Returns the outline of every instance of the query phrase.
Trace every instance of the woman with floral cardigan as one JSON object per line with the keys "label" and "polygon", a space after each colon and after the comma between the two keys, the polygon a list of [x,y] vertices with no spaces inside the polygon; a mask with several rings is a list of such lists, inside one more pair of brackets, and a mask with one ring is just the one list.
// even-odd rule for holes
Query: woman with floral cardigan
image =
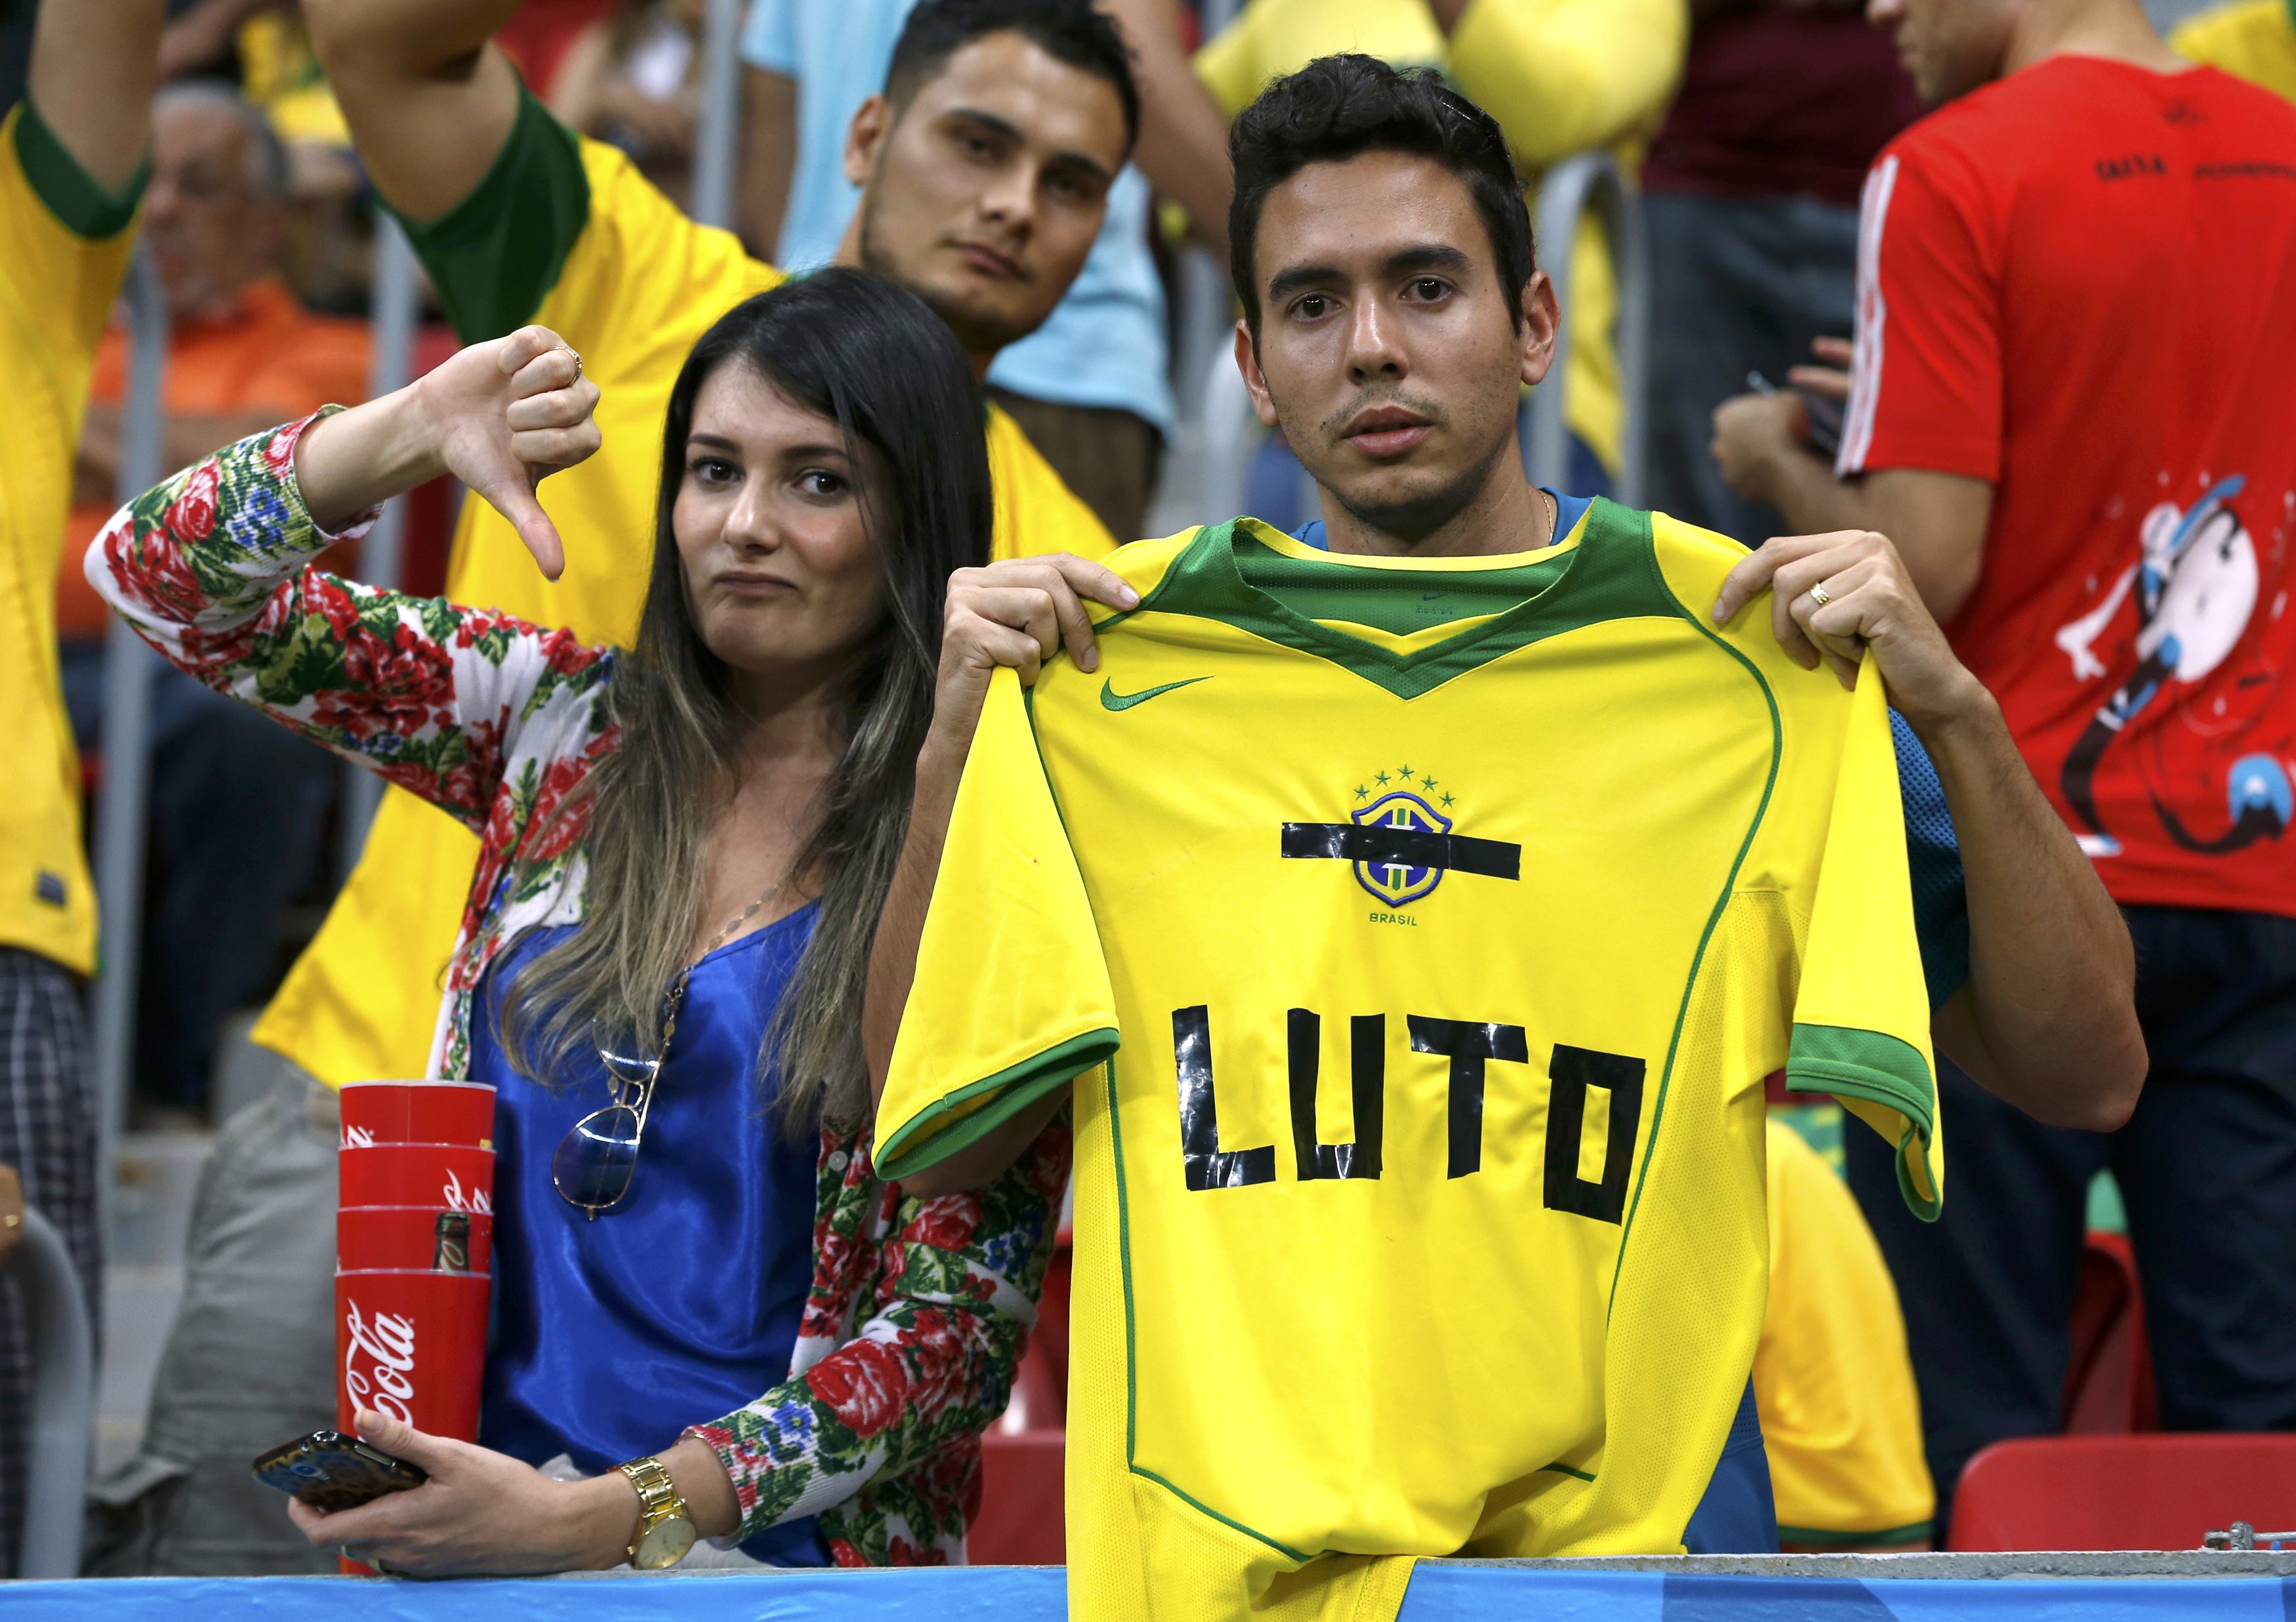
{"label": "woman with floral cardigan", "polygon": [[[1058,1122],[1012,1172],[980,1192],[912,1200],[873,1173],[858,1015],[873,929],[903,839],[914,763],[931,713],[947,578],[987,559],[992,512],[976,381],[947,330],[909,294],[855,271],[831,270],[755,298],[722,318],[689,356],[668,409],[654,562],[636,647],[600,650],[495,613],[353,585],[310,566],[326,545],[363,531],[381,500],[450,471],[508,516],[553,578],[562,553],[533,487],[597,445],[578,358],[540,327],[472,348],[397,395],[254,436],[180,473],[117,515],[87,555],[91,582],[171,662],[435,803],[483,839],[434,1043],[430,1073],[496,1083],[496,1315],[478,1446],[362,1413],[362,1435],[430,1473],[425,1486],[329,1516],[290,1503],[311,1540],[394,1569],[433,1575],[661,1563],[664,1539],[636,1544],[647,1467],[659,1463],[713,1564],[931,1563],[957,1560],[978,1487],[978,1435],[1004,1408],[1048,1257],[1070,1145]],[[1089,596],[1121,592],[1096,566],[1059,559]]]}

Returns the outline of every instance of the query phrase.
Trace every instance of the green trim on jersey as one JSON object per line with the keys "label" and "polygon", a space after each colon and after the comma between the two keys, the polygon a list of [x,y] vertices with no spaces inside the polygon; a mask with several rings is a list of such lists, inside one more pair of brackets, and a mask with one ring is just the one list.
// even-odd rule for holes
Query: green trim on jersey
{"label": "green trim on jersey", "polygon": [[1138,1464],[1136,1459],[1137,1399],[1136,1315],[1130,1254],[1129,1214],[1114,1061],[1111,1057],[1103,1066],[1118,1199],[1119,1262],[1125,1318],[1126,1393],[1126,1462],[1128,1472],[1152,1482],[1205,1515],[1291,1558],[1304,1562],[1308,1556],[1206,1505],[1159,1474]]}
{"label": "green trim on jersey", "polygon": [[1793,1028],[1786,1073],[1790,1089],[1866,1100],[1899,1112],[1909,1123],[1906,1134],[1898,1141],[1896,1162],[1901,1195],[1910,1211],[1925,1223],[1938,1220],[1942,1200],[1923,1195],[1913,1184],[1905,1150],[1916,1136],[1925,1147],[1934,1132],[1929,1068],[1918,1050],[1898,1037],[1867,1030],[1796,1022]]}
{"label": "green trim on jersey", "polygon": [[[1490,617],[1453,637],[1412,653],[1390,651],[1320,621],[1324,614],[1396,632],[1421,628],[1425,572],[1398,571],[1390,576],[1340,562],[1289,556],[1255,537],[1240,519],[1201,528],[1134,613],[1155,611],[1204,617],[1332,663],[1408,701],[1499,657],[1564,632],[1617,618],[1677,616],[1678,607],[1656,577],[1647,517],[1598,497],[1586,519],[1578,545],[1520,566],[1443,573],[1444,594],[1468,600],[1449,618]],[[1514,605],[1494,613],[1492,604],[1504,600]]]}
{"label": "green trim on jersey", "polygon": [[1775,787],[1784,750],[1784,725],[1776,697],[1760,670],[1744,652],[1724,641],[1709,623],[1674,594],[1658,561],[1650,514],[1637,513],[1650,577],[1676,615],[1735,661],[1752,680],[1767,704],[1771,727],[1770,759],[1759,799],[1700,937],[1684,987],[1652,1108],[1652,1126],[1618,1247],[1611,1286],[1605,1306],[1606,1318],[1613,1307],[1633,1227],[1660,1131],[1668,1094],[1687,1016],[1709,945],[1735,892],[1735,881],[1765,818]]}
{"label": "green trim on jersey", "polygon": [[[945,1160],[1004,1125],[1057,1086],[1065,1086],[1078,1075],[1102,1065],[1119,1046],[1119,1032],[1111,1027],[1079,1034],[1013,1066],[955,1090],[922,1111],[887,1140],[873,1158],[880,1176],[894,1182]],[[913,1157],[905,1152],[906,1146],[969,1098],[1007,1088],[996,1100],[933,1135],[924,1151]]]}
{"label": "green trim on jersey", "polygon": [[527,324],[554,286],[589,217],[590,192],[577,136],[521,83],[519,108],[512,127],[493,165],[469,196],[435,221],[421,225],[391,209],[439,291],[441,303],[462,344],[498,338]]}
{"label": "green trim on jersey", "polygon": [[149,152],[128,183],[116,193],[95,181],[44,119],[29,97],[22,101],[14,133],[17,157],[33,193],[67,230],[84,240],[95,241],[116,235],[132,223],[152,173]]}

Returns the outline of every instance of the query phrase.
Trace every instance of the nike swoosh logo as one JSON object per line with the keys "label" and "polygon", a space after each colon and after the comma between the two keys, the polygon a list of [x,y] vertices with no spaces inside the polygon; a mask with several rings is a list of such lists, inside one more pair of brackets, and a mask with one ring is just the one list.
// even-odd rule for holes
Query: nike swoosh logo
{"label": "nike swoosh logo", "polygon": [[1112,683],[1104,680],[1100,697],[1103,707],[1111,712],[1119,712],[1139,705],[1161,695],[1210,678],[1206,676],[1185,679],[1153,687],[1127,695],[1119,695],[1113,690]]}

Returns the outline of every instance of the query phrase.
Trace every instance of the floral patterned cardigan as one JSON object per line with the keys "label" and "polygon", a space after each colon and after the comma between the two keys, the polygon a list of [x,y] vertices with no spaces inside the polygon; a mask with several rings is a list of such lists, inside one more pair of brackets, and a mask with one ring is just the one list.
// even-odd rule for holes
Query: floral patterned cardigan
{"label": "floral patterned cardigan", "polygon": [[[252,436],[179,473],[116,514],[86,557],[88,579],[144,639],[180,668],[429,800],[480,834],[482,843],[446,987],[429,1073],[464,1073],[477,987],[494,957],[526,928],[580,920],[586,872],[578,823],[551,814],[618,741],[606,706],[618,654],[498,613],[358,586],[316,569],[309,561],[335,540],[363,535],[372,513],[341,537],[318,530],[294,476],[295,444],[313,418]],[[744,1539],[775,1523],[815,1515],[839,1564],[931,1564],[962,1561],[966,1522],[980,1501],[979,1435],[1004,1410],[1047,1265],[1070,1144],[1058,1126],[995,1186],[972,1194],[914,1200],[874,1176],[867,1125],[820,1129],[811,1283],[789,1377],[740,1411],[690,1429],[715,1450],[735,1485]]]}

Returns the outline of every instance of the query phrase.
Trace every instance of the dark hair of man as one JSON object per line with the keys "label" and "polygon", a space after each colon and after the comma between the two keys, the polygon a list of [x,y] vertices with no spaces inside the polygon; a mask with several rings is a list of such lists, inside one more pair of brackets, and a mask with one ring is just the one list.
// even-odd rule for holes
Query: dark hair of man
{"label": "dark hair of man", "polygon": [[1235,184],[1229,217],[1232,278],[1256,342],[1260,319],[1255,263],[1255,231],[1267,196],[1276,187],[1312,163],[1344,161],[1370,152],[1392,152],[1421,156],[1443,165],[1464,184],[1488,230],[1512,318],[1521,325],[1521,296],[1535,268],[1531,225],[1518,173],[1498,123],[1428,69],[1398,70],[1367,54],[1324,56],[1272,83],[1234,120],[1229,136]]}
{"label": "dark hair of man", "polygon": [[1085,0],[923,0],[909,15],[895,45],[883,90],[897,112],[904,110],[919,87],[936,75],[953,54],[978,39],[1001,32],[1017,32],[1055,60],[1110,82],[1120,99],[1126,123],[1128,149],[1138,140],[1140,100],[1128,48],[1116,22]]}
{"label": "dark hair of man", "polygon": [[521,972],[497,1023],[504,1048],[527,1074],[549,1081],[593,1059],[594,1029],[658,1053],[666,992],[685,963],[701,897],[707,830],[734,787],[725,770],[742,727],[725,665],[701,639],[672,524],[699,391],[720,365],[743,365],[793,403],[837,422],[846,445],[887,611],[852,668],[843,697],[840,756],[791,880],[819,897],[814,931],[758,1055],[758,1075],[779,1067],[778,1112],[785,1129],[802,1134],[822,1119],[865,1119],[870,1100],[858,1029],[873,933],[906,835],[915,758],[931,717],[946,586],[953,570],[988,561],[993,510],[980,386],[957,340],[914,293],[857,269],[832,266],[750,299],[723,315],[696,343],[674,385],[666,413],[652,566],[636,641],[611,675],[611,717],[623,736],[570,799],[561,825],[529,836],[539,856],[582,836],[589,870],[583,925]]}

